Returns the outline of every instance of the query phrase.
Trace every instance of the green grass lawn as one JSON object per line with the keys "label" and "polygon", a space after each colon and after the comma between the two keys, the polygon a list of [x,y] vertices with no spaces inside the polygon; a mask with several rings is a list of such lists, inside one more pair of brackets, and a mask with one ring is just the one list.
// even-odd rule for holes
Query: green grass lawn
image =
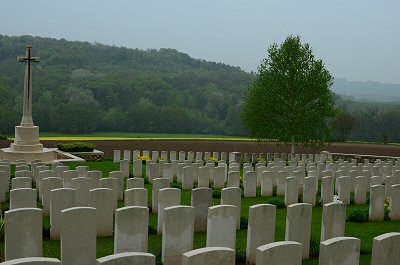
{"label": "green grass lawn", "polygon": [[[387,221],[377,222],[355,223],[346,221],[346,227],[345,236],[352,236],[361,239],[361,250],[360,265],[370,265],[372,245],[373,238],[381,234],[389,232],[400,232],[400,221]],[[318,264],[318,255],[322,216],[322,207],[313,207],[312,220],[311,251],[310,252],[313,256],[308,260],[302,261],[305,265]],[[151,213],[149,221],[149,236],[148,251],[157,256],[157,263],[161,265],[161,257],[162,237],[155,234],[157,227],[157,215]],[[107,177],[110,171],[119,170],[119,164],[113,164],[112,159],[107,159],[102,162],[64,163],[72,169],[79,165],[88,165],[91,170],[99,170],[103,172],[103,177]],[[259,196],[260,192],[258,189],[258,196],[254,198],[242,198],[242,203],[241,216],[245,224],[248,216],[249,206],[262,203],[268,203],[270,199],[280,197],[263,197]],[[236,246],[237,258],[237,264],[245,264],[245,256],[247,229],[242,229],[237,232]],[[286,209],[277,209],[276,219],[275,238],[276,241],[284,240],[285,235]],[[113,254],[113,237],[97,238],[97,257],[102,257],[108,255]],[[44,256],[60,258],[60,241],[44,239],[43,246]],[[206,233],[195,233],[194,242],[194,248],[206,247]],[[191,205],[191,191],[182,191],[182,205]],[[351,205],[347,207],[347,217],[353,210],[360,209],[368,209],[368,205],[358,206]],[[4,240],[0,240],[0,260],[4,255]],[[150,184],[144,184],[149,191],[149,205],[151,205],[151,192],[152,188]],[[49,217],[43,219],[44,226],[47,230],[49,226]],[[220,202],[220,198],[213,198],[213,204],[217,206]],[[2,212],[8,208],[8,203],[2,203]],[[123,202],[119,201],[118,207],[123,207]],[[143,170],[145,173],[145,166]]]}

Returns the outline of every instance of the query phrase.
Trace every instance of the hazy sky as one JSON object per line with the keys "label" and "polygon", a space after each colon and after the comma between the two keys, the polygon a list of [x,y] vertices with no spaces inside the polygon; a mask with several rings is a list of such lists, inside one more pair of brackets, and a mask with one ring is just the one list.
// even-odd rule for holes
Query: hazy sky
{"label": "hazy sky", "polygon": [[261,60],[266,54],[266,48],[274,42],[280,43],[289,35],[300,35],[303,41],[310,43],[318,57],[322,59],[334,76],[360,81],[374,80],[383,82],[400,83],[400,0],[278,0],[274,1],[262,0],[197,0],[146,0],[142,1],[130,0],[38,0],[34,1],[2,0],[0,4],[0,35],[31,35],[102,43],[143,49],[152,48],[173,48],[186,53],[193,57],[239,66],[246,71],[256,70]]}

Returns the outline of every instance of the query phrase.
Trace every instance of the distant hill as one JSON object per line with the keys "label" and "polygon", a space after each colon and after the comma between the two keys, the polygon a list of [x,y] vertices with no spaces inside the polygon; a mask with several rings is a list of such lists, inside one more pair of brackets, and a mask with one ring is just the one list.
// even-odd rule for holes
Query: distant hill
{"label": "distant hill", "polygon": [[359,81],[349,81],[345,79],[341,78],[336,78],[331,90],[345,98],[350,99],[357,101],[372,102],[400,102],[400,84],[387,84],[374,81],[361,82]]}
{"label": "distant hill", "polygon": [[146,50],[133,49],[81,42],[28,36],[12,37],[0,36],[0,121],[0,129],[13,133],[13,126],[20,120],[23,86],[24,66],[16,61],[17,56],[24,55],[27,43],[33,46],[33,55],[41,57],[41,62],[34,65],[33,78],[34,122],[40,126],[42,131],[77,133],[96,131],[120,131],[141,132],[239,134],[245,133],[240,118],[240,102],[244,91],[255,77],[235,66],[195,59],[174,49]]}

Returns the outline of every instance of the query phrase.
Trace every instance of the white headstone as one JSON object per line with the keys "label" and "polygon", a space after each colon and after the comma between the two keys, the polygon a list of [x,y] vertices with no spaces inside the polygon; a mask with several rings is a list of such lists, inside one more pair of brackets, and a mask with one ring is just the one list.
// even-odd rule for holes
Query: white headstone
{"label": "white headstone", "polygon": [[384,211],[385,191],[385,187],[382,185],[375,185],[370,188],[370,196],[369,215],[369,219],[373,221],[383,221],[384,219]]}
{"label": "white headstone", "polygon": [[182,183],[182,189],[185,190],[189,190],[193,189],[194,181],[193,173],[192,168],[192,166],[187,166],[183,168]]}
{"label": "white headstone", "polygon": [[76,170],[78,174],[78,177],[87,177],[88,171],[89,171],[89,167],[87,166],[78,166],[77,165]]}
{"label": "white headstone", "polygon": [[182,265],[201,265],[205,264],[210,265],[235,265],[235,250],[229,248],[221,247],[206,247],[197,249],[187,252],[182,255]]}
{"label": "white headstone", "polygon": [[131,178],[127,179],[127,189],[138,188],[144,188],[144,180],[143,178],[139,178],[133,177],[135,178]]}
{"label": "white headstone", "polygon": [[287,206],[296,203],[298,203],[299,182],[299,181],[297,178],[293,177],[289,177],[287,178],[286,179],[285,200],[285,205]]}
{"label": "white headstone", "polygon": [[125,198],[124,205],[127,206],[137,206],[148,207],[148,190],[144,188],[131,188],[133,189],[129,189],[125,190]]}
{"label": "white headstone", "polygon": [[247,236],[246,257],[247,264],[255,264],[256,260],[257,248],[263,245],[274,242],[275,237],[276,205],[266,204],[257,204],[249,207],[249,215]]}
{"label": "white headstone", "polygon": [[42,256],[42,210],[35,208],[22,208],[20,209],[10,210],[5,212],[5,242],[5,261],[9,260],[30,257],[38,257]]}
{"label": "white headstone", "polygon": [[255,172],[251,171],[247,171],[244,176],[244,197],[256,197],[257,179]]}
{"label": "white headstone", "polygon": [[[333,177],[329,176],[325,177],[323,177],[321,181],[321,198],[322,204],[324,204],[329,203],[333,201],[334,191],[334,181]],[[325,170],[324,172],[326,172]]]}
{"label": "white headstone", "polygon": [[10,191],[10,210],[21,208],[36,208],[37,206],[36,200],[37,196],[37,194],[36,189],[26,188],[22,188],[18,189],[14,189]]}
{"label": "white headstone", "polygon": [[96,209],[89,207],[76,207],[67,209],[61,211],[61,260],[63,265],[83,265],[96,264],[96,226],[93,224],[96,223]]}
{"label": "white headstone", "polygon": [[114,150],[113,153],[113,163],[119,163],[121,159],[121,151],[119,150]]}
{"label": "white headstone", "polygon": [[208,188],[209,186],[209,177],[210,179],[209,173],[210,171],[208,167],[207,166],[203,166],[199,168],[198,185],[199,188]]}
{"label": "white headstone", "polygon": [[83,177],[79,177],[77,178],[73,178],[71,181],[71,187],[76,190],[76,206],[80,206],[82,207],[89,206],[89,202],[90,198],[89,190],[91,189],[91,180],[88,178]]}
{"label": "white headstone", "polygon": [[124,186],[124,173],[121,171],[113,171],[109,172],[109,178],[115,178],[118,180],[117,185],[117,200],[123,200]]}
{"label": "white headstone", "polygon": [[198,188],[192,190],[192,198],[191,196],[192,208],[193,206],[195,212],[194,231],[197,232],[203,232],[207,231],[207,224],[208,208],[212,206],[212,189],[210,188]]}
{"label": "white headstone", "polygon": [[123,160],[126,160],[130,161],[131,159],[131,151],[129,150],[124,150],[123,155]]}
{"label": "white headstone", "polygon": [[228,175],[227,187],[234,187],[239,188],[240,186],[240,172],[238,171],[230,171],[229,170]]}
{"label": "white headstone", "polygon": [[18,177],[20,178],[15,178],[11,179],[11,189],[28,188],[32,188],[32,179],[28,177]]}
{"label": "white headstone", "polygon": [[157,230],[157,234],[161,235],[162,231],[162,226],[164,213],[164,209],[168,207],[177,206],[181,204],[181,190],[177,188],[164,188],[159,190],[158,199],[158,215]]}
{"label": "white headstone", "polygon": [[338,194],[339,198],[344,204],[349,205],[350,205],[351,199],[351,177],[347,176],[343,176],[338,178]]}
{"label": "white headstone", "polygon": [[68,208],[75,207],[76,203],[76,190],[69,188],[61,188],[57,189],[50,190],[50,226],[51,224],[50,231],[50,239],[60,239],[61,219],[61,211]]}
{"label": "white headstone", "polygon": [[221,190],[221,205],[232,205],[238,207],[236,208],[237,224],[237,229],[240,230],[240,226],[241,206],[241,189],[239,188],[232,187],[230,188],[225,188]]}
{"label": "white headstone", "polygon": [[336,238],[329,239],[325,241],[321,242],[320,246],[319,265],[331,265],[333,264],[338,265],[342,265],[359,264],[360,250],[360,239],[352,237],[334,237]]}
{"label": "white headstone", "polygon": [[99,184],[99,188],[102,188],[111,189],[112,191],[113,196],[112,201],[114,204],[114,209],[118,208],[117,207],[118,199],[118,179],[116,178],[106,177],[108,178],[104,178],[100,179]]}
{"label": "white headstone", "polygon": [[278,242],[270,243],[262,246],[257,249],[256,260],[256,265],[282,265],[286,264],[295,265],[302,265],[302,246],[300,243],[291,241],[280,241]]}
{"label": "white headstone", "polygon": [[396,232],[391,232],[393,233],[389,233],[383,234],[378,236],[373,239],[372,254],[371,261],[371,265],[391,265],[398,264],[400,257],[400,233]]}
{"label": "white headstone", "polygon": [[370,179],[369,177],[361,176],[355,178],[355,189],[354,204],[357,205],[362,205],[366,204],[366,200],[367,192],[369,191],[370,187],[369,181]]}
{"label": "white headstone", "polygon": [[207,240],[206,247],[227,247],[235,250],[236,242],[236,229],[237,223],[236,206],[228,205],[216,205],[218,206],[209,207],[208,211],[207,228]]}
{"label": "white headstone", "polygon": [[90,190],[90,198],[89,205],[95,209],[95,221],[90,225],[96,227],[96,231],[97,236],[112,236],[113,232],[113,215],[115,207],[114,197],[112,189],[103,188],[99,188]]}
{"label": "white headstone", "polygon": [[149,211],[147,207],[132,206],[130,207],[125,207],[117,209],[115,213],[115,224],[114,247],[114,253],[133,252],[147,252],[148,240]]}
{"label": "white headstone", "polygon": [[310,176],[312,177],[308,177],[304,178],[303,183],[303,202],[306,203],[311,204],[313,207],[316,206],[316,197],[318,189],[317,188],[318,184],[318,180],[316,176]]}
{"label": "white headstone", "polygon": [[344,236],[345,229],[346,213],[346,206],[344,203],[332,202],[323,205],[323,212],[321,228],[321,242],[335,237],[340,237]]}
{"label": "white headstone", "polygon": [[161,178],[157,178],[153,180],[152,199],[152,212],[154,213],[158,213],[158,194],[160,189],[169,188],[170,186],[169,180],[167,179]]}
{"label": "white headstone", "polygon": [[99,183],[101,178],[102,178],[102,171],[96,170],[92,170],[94,171],[88,171],[88,177],[90,180],[90,189],[94,189],[99,187]]}
{"label": "white headstone", "polygon": [[312,205],[305,203],[295,203],[297,204],[292,204],[287,207],[286,226],[285,241],[294,241],[303,244],[302,257],[304,259],[309,259],[309,253],[311,233],[312,213]]}
{"label": "white headstone", "polygon": [[391,192],[389,208],[390,206],[390,218],[392,221],[395,220],[400,220],[400,184],[395,184],[397,185],[392,185]]}
{"label": "white headstone", "polygon": [[173,206],[171,207],[165,208],[164,215],[163,225],[162,248],[162,261],[163,265],[174,265],[182,263],[182,254],[189,251],[193,249],[194,229],[194,208],[189,206]]}
{"label": "white headstone", "polygon": [[41,199],[43,207],[42,209],[44,217],[45,216],[49,216],[50,212],[50,198],[51,190],[56,189],[62,188],[63,186],[62,179],[57,177],[50,177],[42,180],[42,197]]}
{"label": "white headstone", "polygon": [[142,160],[133,160],[133,176],[136,178],[141,178],[143,177]]}
{"label": "white headstone", "polygon": [[97,259],[97,265],[123,265],[127,264],[132,265],[155,265],[156,263],[156,258],[153,254],[140,252],[126,252],[124,253],[120,253],[111,255]]}

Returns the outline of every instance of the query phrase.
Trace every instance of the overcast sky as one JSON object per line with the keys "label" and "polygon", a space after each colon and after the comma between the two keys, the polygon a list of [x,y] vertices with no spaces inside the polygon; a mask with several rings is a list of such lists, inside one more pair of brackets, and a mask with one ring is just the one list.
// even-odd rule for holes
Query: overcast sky
{"label": "overcast sky", "polygon": [[262,0],[157,0],[108,0],[40,0],[32,1],[10,0],[0,2],[0,35],[29,35],[95,42],[141,49],[154,48],[173,48],[186,53],[193,57],[239,66],[246,71],[255,71],[260,62],[266,55],[266,48],[274,42],[280,43],[289,35],[300,35],[303,41],[310,43],[317,57],[321,58],[335,77],[342,77],[356,81],[374,80],[389,83],[400,83],[400,0],[278,0],[274,1]]}

